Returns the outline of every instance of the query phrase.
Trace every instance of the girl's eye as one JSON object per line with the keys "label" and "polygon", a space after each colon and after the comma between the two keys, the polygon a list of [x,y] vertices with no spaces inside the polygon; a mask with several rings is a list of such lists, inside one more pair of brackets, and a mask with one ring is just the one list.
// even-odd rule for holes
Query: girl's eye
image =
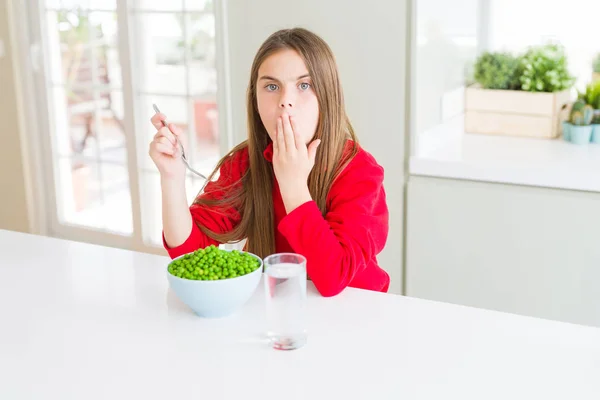
{"label": "girl's eye", "polygon": [[312,86],[308,83],[304,82],[305,83],[302,83],[298,86],[302,89],[300,90],[307,90]]}
{"label": "girl's eye", "polygon": [[278,89],[276,88],[278,88],[276,84],[270,84],[266,86],[266,89],[269,91],[274,91]]}

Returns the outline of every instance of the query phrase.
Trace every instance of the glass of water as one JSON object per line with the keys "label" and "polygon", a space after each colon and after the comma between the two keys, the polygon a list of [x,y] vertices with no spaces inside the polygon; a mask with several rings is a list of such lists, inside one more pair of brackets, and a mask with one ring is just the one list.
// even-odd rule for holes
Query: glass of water
{"label": "glass of water", "polygon": [[304,345],[307,339],[306,322],[306,302],[307,284],[306,259],[302,255],[290,253],[281,253],[268,256],[264,261],[264,282],[266,303],[267,333],[274,348],[282,350],[291,350],[296,349]]}

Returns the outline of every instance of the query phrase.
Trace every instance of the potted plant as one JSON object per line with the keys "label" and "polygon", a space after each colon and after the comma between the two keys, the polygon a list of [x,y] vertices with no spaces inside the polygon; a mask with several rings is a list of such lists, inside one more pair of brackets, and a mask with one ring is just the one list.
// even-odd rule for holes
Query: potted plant
{"label": "potted plant", "polygon": [[591,142],[593,143],[600,144],[600,110],[594,110],[594,116],[591,123],[592,129],[592,133]]}
{"label": "potted plant", "polygon": [[600,53],[598,53],[593,61],[592,66],[593,71],[592,74],[592,82],[595,82],[600,81]]}
{"label": "potted plant", "polygon": [[569,141],[575,144],[585,144],[590,143],[592,135],[593,126],[591,125],[594,118],[594,109],[582,99],[578,99],[572,106],[568,122],[564,126],[568,133],[566,135],[569,139]]}
{"label": "potted plant", "polygon": [[556,138],[561,133],[560,114],[565,104],[570,103],[572,98],[571,91],[575,78],[569,74],[566,56],[562,47],[554,44],[530,47],[524,54],[516,56],[506,52],[484,53],[477,59],[474,69],[475,84],[467,87],[465,97],[465,128],[467,132],[548,138]]}

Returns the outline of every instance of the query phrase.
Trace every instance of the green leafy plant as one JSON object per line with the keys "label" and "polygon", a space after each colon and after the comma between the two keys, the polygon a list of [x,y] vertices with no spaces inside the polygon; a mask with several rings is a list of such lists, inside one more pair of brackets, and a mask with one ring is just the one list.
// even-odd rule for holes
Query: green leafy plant
{"label": "green leafy plant", "polygon": [[501,89],[516,90],[520,88],[520,83],[518,73],[520,63],[519,59],[510,53],[500,52],[485,52],[477,58],[474,68],[474,80],[486,89]]}
{"label": "green leafy plant", "polygon": [[555,44],[549,44],[545,45],[530,47],[527,51],[521,58],[521,64],[522,72],[520,76],[521,89],[530,92],[552,92],[561,91],[572,87],[575,82],[575,78],[569,73],[568,68],[567,58],[562,46]]}
{"label": "green leafy plant", "polygon": [[600,110],[600,81],[596,81],[596,82],[588,84],[584,93],[579,92],[578,99],[585,101],[585,103],[591,106],[596,110]]}
{"label": "green leafy plant", "polygon": [[593,61],[592,66],[594,72],[596,73],[600,73],[600,53],[598,53]]}
{"label": "green leafy plant", "polygon": [[581,126],[587,126],[593,123],[594,117],[594,111],[593,107],[588,104],[582,99],[578,99],[573,105],[570,114],[569,121],[572,125]]}

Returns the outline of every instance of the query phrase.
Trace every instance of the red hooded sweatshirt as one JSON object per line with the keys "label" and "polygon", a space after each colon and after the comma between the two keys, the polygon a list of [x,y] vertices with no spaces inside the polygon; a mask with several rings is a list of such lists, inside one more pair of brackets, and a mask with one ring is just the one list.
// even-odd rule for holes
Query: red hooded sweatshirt
{"label": "red hooded sweatshirt", "polygon": [[[335,296],[348,286],[387,293],[390,280],[389,275],[379,267],[376,257],[384,247],[387,239],[389,216],[383,184],[384,170],[369,153],[360,148],[357,154],[335,180],[328,194],[326,205],[327,211],[324,217],[314,201],[308,201],[287,214],[275,177],[272,194],[273,200],[276,253],[292,252],[303,255],[307,260],[307,273],[322,296]],[[230,231],[241,219],[237,209],[216,210],[192,204],[190,211],[194,222],[189,236],[184,243],[174,248],[169,248],[163,238],[163,243],[171,258],[219,243],[202,233],[198,224],[219,233]],[[223,189],[242,178],[249,165],[247,148],[233,155],[221,167],[218,179],[207,184],[202,195],[218,198],[224,194]],[[265,160],[272,161],[272,143],[264,152]]]}

